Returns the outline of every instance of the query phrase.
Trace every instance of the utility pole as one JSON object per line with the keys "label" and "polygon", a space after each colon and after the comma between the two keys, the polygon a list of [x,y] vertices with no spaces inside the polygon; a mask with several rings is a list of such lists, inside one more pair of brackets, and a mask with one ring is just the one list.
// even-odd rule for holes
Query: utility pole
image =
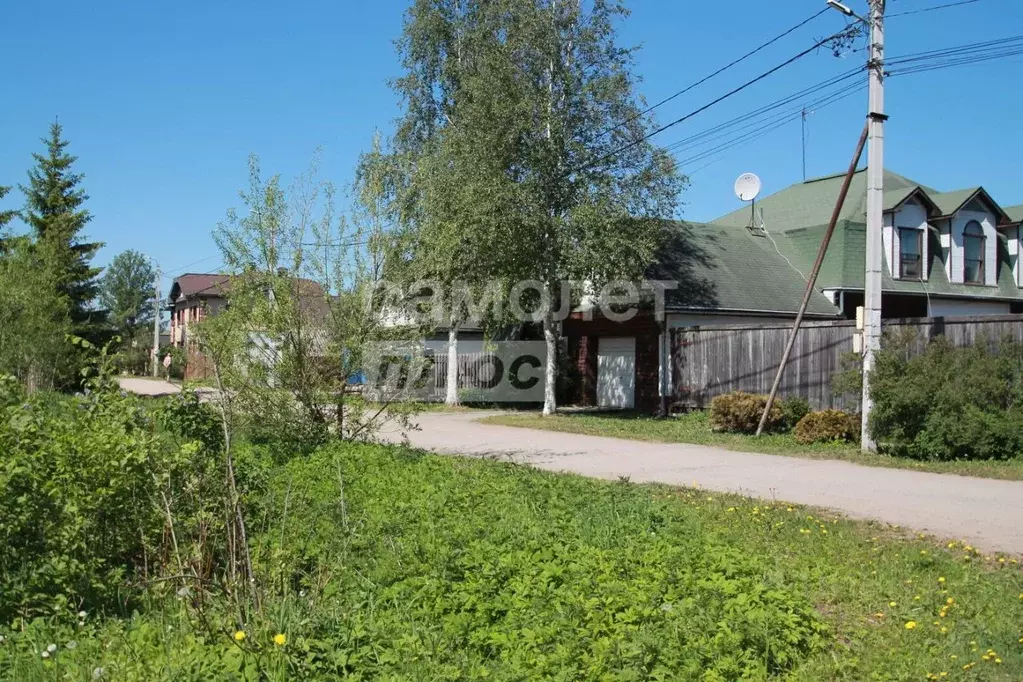
{"label": "utility pole", "polygon": [[876,445],[868,433],[868,422],[874,404],[869,395],[870,385],[869,375],[875,365],[875,353],[880,347],[881,334],[882,278],[882,246],[884,158],[883,154],[884,136],[884,123],[887,117],[884,113],[884,22],[886,0],[869,0],[870,4],[869,99],[868,165],[867,170],[866,213],[865,285],[863,342],[864,350],[863,363],[861,441],[861,449],[866,452],[875,450]]}
{"label": "utility pole", "polygon": [[154,315],[152,365],[152,377],[156,378],[158,376],[159,358],[160,317],[161,307],[161,293],[160,286],[161,274],[158,266],[155,271],[154,286],[154,291],[155,295],[154,302]]}
{"label": "utility pole", "polygon": [[869,395],[869,374],[874,367],[876,351],[880,348],[881,339],[883,186],[884,174],[883,159],[884,123],[887,119],[884,110],[884,26],[886,0],[867,0],[870,7],[869,18],[863,18],[839,0],[826,0],[827,5],[865,24],[869,31],[869,55],[867,64],[869,80],[868,117],[868,157],[866,187],[866,231],[863,332],[863,362],[861,438],[861,448],[865,453],[877,449],[868,432],[869,417],[874,404]]}

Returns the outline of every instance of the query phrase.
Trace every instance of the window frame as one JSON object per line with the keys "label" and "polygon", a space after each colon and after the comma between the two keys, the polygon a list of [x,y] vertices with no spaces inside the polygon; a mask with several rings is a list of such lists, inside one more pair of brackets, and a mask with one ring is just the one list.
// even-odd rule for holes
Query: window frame
{"label": "window frame", "polygon": [[[910,227],[896,227],[899,238],[899,260],[898,275],[899,279],[915,281],[923,281],[925,272],[924,253],[924,230],[920,228]],[[916,253],[918,271],[916,275],[907,275],[905,271],[905,253],[902,246],[906,243],[904,235],[911,232],[917,246]]]}
{"label": "window frame", "polygon": [[[986,282],[986,236],[982,225],[978,220],[972,219],[967,222],[963,229],[962,235],[963,243],[963,280],[964,284],[973,285],[984,285]],[[968,248],[969,240],[977,240],[979,245],[979,258],[970,258]],[[968,265],[973,262],[978,262],[979,266],[977,271],[978,277],[976,280],[968,278]],[[979,233],[969,233],[971,226],[976,226]]]}

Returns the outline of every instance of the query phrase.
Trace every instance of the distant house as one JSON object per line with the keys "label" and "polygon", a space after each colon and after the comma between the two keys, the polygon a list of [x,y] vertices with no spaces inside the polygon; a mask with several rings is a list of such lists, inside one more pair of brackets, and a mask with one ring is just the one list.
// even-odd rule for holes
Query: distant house
{"label": "distant house", "polygon": [[[666,296],[666,318],[660,322],[647,312],[625,322],[615,322],[585,310],[575,311],[563,327],[574,376],[572,398],[582,404],[655,410],[667,385],[668,331],[674,328],[716,324],[750,325],[794,318],[844,177],[836,175],[799,183],[757,201],[755,213],[747,206],[707,224],[680,223],[674,243],[665,249],[648,273],[648,278],[678,280],[679,288]],[[1002,207],[981,187],[943,193],[886,170],[884,199],[882,311],[885,318],[974,316],[1023,312],[1023,266],[1020,262],[1023,206]],[[808,320],[852,319],[864,301],[866,173],[856,172],[807,311]]]}
{"label": "distant house", "polygon": [[226,287],[230,279],[229,275],[202,273],[189,273],[177,277],[172,284],[168,300],[168,307],[170,311],[170,341],[173,346],[182,347],[187,345],[189,327],[209,315],[218,312],[226,303]]}
{"label": "distant house", "polygon": [[[233,277],[229,275],[213,273],[189,273],[177,277],[172,284],[167,304],[171,314],[169,331],[171,346],[186,348],[188,361],[185,371],[185,379],[205,377],[209,376],[209,369],[190,332],[194,325],[224,309],[228,304],[228,294]],[[308,313],[312,320],[322,320],[329,312],[327,295],[320,284],[309,279],[295,278],[294,282],[299,292],[299,304],[303,312]],[[268,347],[273,345],[255,330],[251,330],[252,338],[258,345]]]}

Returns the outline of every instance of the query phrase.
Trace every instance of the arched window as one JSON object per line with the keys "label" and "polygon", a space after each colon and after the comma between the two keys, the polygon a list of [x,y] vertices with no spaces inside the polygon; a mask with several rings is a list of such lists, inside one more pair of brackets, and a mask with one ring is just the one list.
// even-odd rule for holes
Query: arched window
{"label": "arched window", "polygon": [[963,232],[964,252],[964,280],[968,283],[984,283],[985,238],[982,226],[976,221],[970,221],[965,227]]}

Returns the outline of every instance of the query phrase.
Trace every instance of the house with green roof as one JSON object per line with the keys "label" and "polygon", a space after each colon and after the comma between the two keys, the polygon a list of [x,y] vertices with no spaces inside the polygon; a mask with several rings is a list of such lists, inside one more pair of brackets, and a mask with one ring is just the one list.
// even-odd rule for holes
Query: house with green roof
{"label": "house with green roof", "polygon": [[[886,318],[1004,314],[1023,311],[1023,294],[1019,259],[1021,206],[1004,209],[981,187],[942,192],[886,170],[884,188],[882,315]],[[843,176],[837,175],[801,182],[759,201],[754,223],[766,240],[773,240],[797,268],[809,273],[835,203]],[[854,177],[816,286],[848,318],[854,317],[856,308],[862,305],[865,262],[866,172],[858,171]],[[741,209],[713,221],[713,225],[740,229],[750,225],[750,210]]]}
{"label": "house with green roof", "polygon": [[[647,273],[647,278],[675,284],[665,294],[664,315],[640,314],[622,323],[602,318],[589,310],[575,311],[563,324],[575,379],[572,396],[578,403],[612,407],[655,408],[669,387],[667,339],[672,328],[712,325],[754,325],[795,317],[842,184],[844,174],[803,181],[708,223],[680,223],[672,240]],[[971,316],[1023,313],[1023,282],[1020,259],[1023,205],[1002,208],[981,186],[943,192],[887,170],[884,175],[882,316],[886,318]],[[852,320],[864,300],[866,173],[862,170],[855,173],[807,309],[808,320]]]}

